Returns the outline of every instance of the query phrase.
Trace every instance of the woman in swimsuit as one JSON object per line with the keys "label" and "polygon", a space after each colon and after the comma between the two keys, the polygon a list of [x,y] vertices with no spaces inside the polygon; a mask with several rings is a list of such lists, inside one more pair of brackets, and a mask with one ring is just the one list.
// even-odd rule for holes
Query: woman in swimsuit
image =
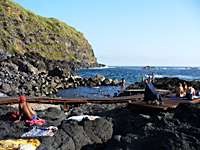
{"label": "woman in swimsuit", "polygon": [[122,78],[121,83],[121,92],[123,93],[125,89],[125,86],[126,82],[124,78]]}

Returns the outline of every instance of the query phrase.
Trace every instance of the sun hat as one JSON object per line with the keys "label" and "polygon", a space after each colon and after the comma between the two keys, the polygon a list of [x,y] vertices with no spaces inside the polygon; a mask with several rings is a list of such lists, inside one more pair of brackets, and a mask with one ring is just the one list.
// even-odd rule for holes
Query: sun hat
{"label": "sun hat", "polygon": [[25,101],[26,99],[26,97],[24,96],[22,96],[18,99],[16,100],[21,101],[19,100]]}

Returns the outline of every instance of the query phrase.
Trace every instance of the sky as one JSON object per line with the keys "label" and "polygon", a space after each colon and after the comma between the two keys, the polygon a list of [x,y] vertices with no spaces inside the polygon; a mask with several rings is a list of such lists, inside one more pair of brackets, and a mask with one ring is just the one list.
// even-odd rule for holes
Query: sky
{"label": "sky", "polygon": [[199,67],[200,65],[200,0],[12,0],[15,2],[38,15],[50,18],[56,18],[83,33],[85,37],[91,45],[98,62],[110,66],[190,66]]}

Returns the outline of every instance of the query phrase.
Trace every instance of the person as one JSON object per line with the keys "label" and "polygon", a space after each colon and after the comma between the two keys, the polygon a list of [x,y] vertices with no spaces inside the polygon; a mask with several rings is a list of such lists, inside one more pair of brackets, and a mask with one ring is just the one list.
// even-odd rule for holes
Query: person
{"label": "person", "polygon": [[176,97],[184,97],[184,92],[183,87],[181,83],[179,83],[178,87],[176,89]]}
{"label": "person", "polygon": [[142,82],[146,81],[145,80],[145,75],[143,75],[142,78]]}
{"label": "person", "polygon": [[144,88],[146,88],[146,83],[148,83],[148,82],[147,78],[145,81],[144,79]]}
{"label": "person", "polygon": [[124,78],[122,78],[121,83],[121,92],[123,93],[125,89],[126,82]]}
{"label": "person", "polygon": [[148,74],[148,83],[151,83],[151,79],[152,79],[150,74]]}
{"label": "person", "polygon": [[154,83],[155,78],[155,74],[153,72],[152,74],[152,83]]}
{"label": "person", "polygon": [[24,96],[22,96],[17,100],[20,101],[19,106],[19,116],[18,120],[15,120],[14,123],[16,123],[20,121],[22,116],[23,113],[23,115],[25,120],[33,120],[37,118],[37,113],[33,107],[32,107],[30,103],[26,102],[26,97]]}
{"label": "person", "polygon": [[183,83],[183,89],[186,94],[187,89],[187,85],[185,81]]}
{"label": "person", "polygon": [[194,99],[193,98],[194,95],[195,97],[195,90],[192,85],[193,84],[189,84],[186,92],[186,98],[190,100]]}

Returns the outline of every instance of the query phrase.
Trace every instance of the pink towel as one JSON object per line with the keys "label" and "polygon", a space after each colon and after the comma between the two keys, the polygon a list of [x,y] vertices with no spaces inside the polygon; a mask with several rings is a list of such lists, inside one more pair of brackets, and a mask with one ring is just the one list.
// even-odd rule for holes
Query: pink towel
{"label": "pink towel", "polygon": [[37,124],[41,125],[45,123],[45,120],[36,118],[37,119],[31,120],[27,120],[23,123],[26,124],[31,124],[29,125]]}

